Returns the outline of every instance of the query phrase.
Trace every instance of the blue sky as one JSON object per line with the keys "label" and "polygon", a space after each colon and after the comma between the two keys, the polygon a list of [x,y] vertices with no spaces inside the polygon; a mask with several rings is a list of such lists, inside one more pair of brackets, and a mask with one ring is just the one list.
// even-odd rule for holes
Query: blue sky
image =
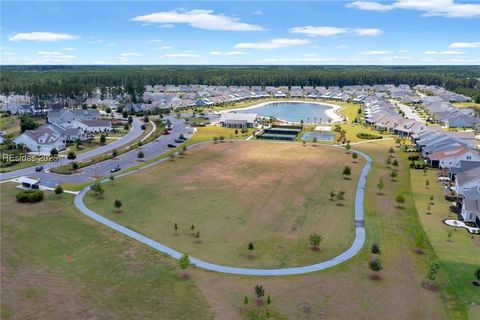
{"label": "blue sky", "polygon": [[480,64],[480,2],[462,2],[454,0],[397,0],[393,1],[314,1],[306,2],[274,1],[198,2],[136,1],[65,1],[61,2],[51,1],[1,1],[0,53],[1,64],[378,64]]}

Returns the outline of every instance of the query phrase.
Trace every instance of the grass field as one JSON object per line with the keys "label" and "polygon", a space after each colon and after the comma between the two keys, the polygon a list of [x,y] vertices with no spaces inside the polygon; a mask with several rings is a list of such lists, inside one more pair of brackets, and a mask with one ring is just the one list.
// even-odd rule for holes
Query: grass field
{"label": "grass field", "polygon": [[[240,311],[243,307],[242,302],[245,295],[253,299],[254,295],[253,287],[257,284],[262,284],[266,291],[272,298],[272,309],[285,317],[280,319],[342,319],[464,319],[464,315],[451,307],[452,302],[445,292],[446,281],[442,273],[438,279],[439,291],[435,292],[423,288],[421,284],[425,277],[429,263],[435,256],[428,246],[422,255],[415,254],[413,234],[422,229],[417,217],[410,189],[409,175],[399,175],[396,182],[391,182],[389,176],[391,168],[386,166],[385,161],[389,154],[388,149],[393,145],[393,141],[381,141],[354,146],[359,150],[370,154],[374,161],[372,170],[367,181],[365,207],[367,242],[360,254],[342,265],[315,274],[277,278],[255,278],[235,277],[200,271],[195,271],[198,286],[207,299],[216,317],[223,319],[240,319]],[[372,273],[368,268],[368,261],[372,255],[369,249],[373,242],[379,243],[382,251],[379,258],[384,266],[380,273],[381,280],[373,280],[369,278]],[[394,198],[397,193],[402,193],[408,198],[404,209],[398,209],[394,203]],[[378,196],[376,186],[381,176],[386,181],[382,196]],[[408,163],[397,157],[400,164],[399,170],[408,170]]]}
{"label": "grass field", "polygon": [[[449,207],[450,203],[445,200],[443,196],[443,188],[437,179],[437,175],[438,171],[434,170],[429,171],[424,175],[423,170],[411,170],[411,175],[413,191],[415,196],[415,202],[423,228],[424,228],[435,251],[442,264],[442,272],[446,273],[451,284],[449,289],[456,297],[461,297],[458,301],[459,306],[464,309],[470,311],[470,319],[480,319],[480,290],[476,287],[472,285],[475,270],[480,267],[480,236],[473,236],[466,231],[466,229],[449,227],[442,222],[445,219],[454,219],[455,215],[450,212]],[[425,187],[425,180],[429,180],[429,188]],[[448,230],[452,230],[451,237],[448,237]],[[434,202],[429,201],[432,194],[434,197]],[[430,215],[426,214],[428,210],[430,204]]]}
{"label": "grass field", "polygon": [[[126,226],[151,237],[176,249],[211,262],[240,266],[273,267],[297,266],[322,261],[337,255],[351,245],[354,237],[353,228],[353,203],[356,181],[364,160],[353,163],[350,155],[339,149],[309,146],[305,147],[295,144],[242,142],[227,143],[210,143],[191,150],[185,157],[163,163],[157,166],[107,184],[105,193],[101,198],[89,193],[85,201],[88,207]],[[324,238],[319,252],[312,251],[309,247],[308,235],[314,232],[322,234]],[[330,190],[347,191],[344,201],[329,201]],[[342,171],[345,164],[351,165],[353,173],[350,181],[342,179]],[[112,204],[116,198],[125,202],[121,213],[117,214]],[[249,258],[247,248],[250,241],[254,243],[256,259]],[[178,236],[174,232],[174,222],[179,226]],[[201,234],[199,239],[193,236],[198,230]],[[194,231],[189,230],[192,224],[196,226]]]}
{"label": "grass field", "polygon": [[179,277],[175,262],[140,244],[99,226],[81,215],[73,206],[73,196],[65,194],[59,196],[47,192],[47,199],[37,204],[20,204],[15,201],[16,188],[11,184],[1,184],[1,191],[1,319],[171,319],[211,319],[212,315],[206,302],[193,281]]}

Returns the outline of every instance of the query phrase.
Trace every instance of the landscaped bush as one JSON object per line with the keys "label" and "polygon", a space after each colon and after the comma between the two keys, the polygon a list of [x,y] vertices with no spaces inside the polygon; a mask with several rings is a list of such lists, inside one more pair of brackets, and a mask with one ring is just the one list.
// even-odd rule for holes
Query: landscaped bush
{"label": "landscaped bush", "polygon": [[382,137],[381,135],[377,135],[368,133],[358,133],[356,136],[361,139],[369,139],[367,140],[374,139],[382,139]]}
{"label": "landscaped bush", "polygon": [[17,201],[22,202],[36,203],[37,202],[42,201],[44,196],[44,192],[41,190],[20,190],[16,195],[16,197]]}

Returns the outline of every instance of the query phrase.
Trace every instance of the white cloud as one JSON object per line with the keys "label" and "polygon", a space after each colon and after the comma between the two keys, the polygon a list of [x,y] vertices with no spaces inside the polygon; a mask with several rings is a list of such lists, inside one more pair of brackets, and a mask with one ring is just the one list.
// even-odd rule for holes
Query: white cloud
{"label": "white cloud", "polygon": [[68,55],[61,52],[55,51],[38,51],[37,54],[40,58],[41,59],[40,63],[66,63],[70,62],[76,58],[72,55]]}
{"label": "white cloud", "polygon": [[299,27],[295,27],[288,30],[292,33],[303,34],[305,34],[311,36],[332,36],[345,33],[349,30],[343,28],[332,27],[326,26],[320,26],[314,27],[316,26],[306,25],[308,26]]}
{"label": "white cloud", "polygon": [[160,39],[153,39],[146,42],[149,43],[160,43],[164,41]]}
{"label": "white cloud", "polygon": [[349,47],[346,45],[339,45],[335,47],[338,49],[341,49]]}
{"label": "white cloud", "polygon": [[98,44],[103,42],[103,40],[91,40],[93,41],[89,41],[88,44]]}
{"label": "white cloud", "polygon": [[449,48],[458,49],[478,48],[480,48],[480,42],[458,42],[450,44]]}
{"label": "white cloud", "polygon": [[219,56],[225,56],[240,55],[244,55],[248,54],[248,52],[242,51],[229,51],[225,52],[217,51],[212,51],[208,53],[210,54],[208,55]]}
{"label": "white cloud", "polygon": [[260,10],[257,10],[253,12],[253,15],[255,15],[259,16],[263,14],[264,13]]}
{"label": "white cloud", "polygon": [[11,41],[26,41],[49,42],[53,42],[67,40],[73,40],[79,38],[78,36],[72,35],[65,33],[42,32],[31,32],[29,33],[17,33],[13,35],[8,39]]}
{"label": "white cloud", "polygon": [[265,42],[243,43],[238,43],[233,47],[236,49],[250,49],[269,50],[287,47],[295,46],[306,45],[311,43],[311,41],[307,39],[294,39],[282,38],[278,38]]}
{"label": "white cloud", "polygon": [[166,28],[164,29],[174,28],[174,24],[161,24],[156,27],[161,28]]}
{"label": "white cloud", "polygon": [[120,56],[123,57],[136,57],[141,56],[141,54],[136,52],[129,52],[125,53],[121,53]]}
{"label": "white cloud", "polygon": [[364,55],[380,55],[391,54],[392,52],[393,51],[381,50],[372,50],[370,51],[369,51],[359,52]]}
{"label": "white cloud", "polygon": [[68,48],[63,48],[64,51],[72,51],[70,52],[75,51],[77,50],[75,48],[67,47]]}
{"label": "white cloud", "polygon": [[172,25],[175,24],[187,24],[194,28],[206,30],[219,31],[263,31],[264,29],[260,26],[241,22],[238,18],[217,14],[210,10],[205,10],[199,9],[197,10],[192,10],[184,12],[182,11],[170,11],[158,12],[146,15],[135,17],[131,20],[148,23],[158,23],[163,25],[168,24]]}
{"label": "white cloud", "polygon": [[384,34],[381,30],[377,28],[360,28],[354,29],[344,28],[325,26],[314,26],[308,25],[301,27],[295,27],[288,30],[292,33],[301,34],[305,34],[312,37],[325,37],[338,35],[345,34],[351,34],[359,36],[378,36]]}
{"label": "white cloud", "polygon": [[383,33],[384,32],[377,28],[359,28],[353,30],[353,33],[359,36],[379,36],[383,34]]}
{"label": "white cloud", "polygon": [[353,8],[363,10],[376,11],[383,12],[388,11],[394,9],[394,5],[385,5],[377,2],[363,1],[354,1],[356,2],[348,3],[346,6],[349,8]]}
{"label": "white cloud", "polygon": [[452,0],[398,0],[391,4],[387,4],[385,5],[378,2],[362,1],[357,1],[347,4],[347,7],[364,10],[384,12],[396,9],[416,10],[423,12],[423,16],[440,16],[452,18],[473,18],[480,17],[480,4],[473,4],[459,3]]}
{"label": "white cloud", "polygon": [[160,47],[154,48],[160,50],[166,50],[174,48],[170,46],[162,46]]}
{"label": "white cloud", "polygon": [[182,53],[176,53],[166,54],[161,57],[163,58],[194,58],[199,57],[199,55],[189,52],[184,52]]}
{"label": "white cloud", "polygon": [[429,50],[431,51],[425,51],[424,54],[431,55],[453,55],[464,54],[464,52],[462,51],[453,50],[437,51]]}

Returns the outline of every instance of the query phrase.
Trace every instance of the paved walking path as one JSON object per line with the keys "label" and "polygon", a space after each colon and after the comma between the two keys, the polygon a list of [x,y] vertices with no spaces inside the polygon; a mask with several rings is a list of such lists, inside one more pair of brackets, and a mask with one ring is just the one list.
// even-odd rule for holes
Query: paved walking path
{"label": "paved walking path", "polygon": [[[358,182],[355,203],[355,238],[352,246],[338,256],[326,261],[308,266],[277,269],[257,269],[226,266],[210,263],[190,256],[192,265],[206,270],[229,274],[256,276],[280,276],[302,274],[314,272],[329,268],[344,262],[353,257],[360,251],[364,244],[365,240],[364,215],[364,192],[366,181],[371,165],[372,160],[369,156],[356,150],[352,150],[365,158],[367,162],[363,168]],[[76,197],[74,202],[76,207],[85,215],[125,235],[143,243],[177,260],[182,256],[182,253],[153,240],[143,235],[121,225],[98,214],[86,207],[83,201],[85,194],[89,191],[90,187],[85,187]],[[134,173],[161,162],[168,159],[164,158],[139,169],[117,176],[117,178]],[[203,142],[189,147],[191,148],[206,143],[212,142]],[[108,179],[103,179],[102,184],[110,180]],[[336,147],[334,146],[325,146],[328,147]]]}

